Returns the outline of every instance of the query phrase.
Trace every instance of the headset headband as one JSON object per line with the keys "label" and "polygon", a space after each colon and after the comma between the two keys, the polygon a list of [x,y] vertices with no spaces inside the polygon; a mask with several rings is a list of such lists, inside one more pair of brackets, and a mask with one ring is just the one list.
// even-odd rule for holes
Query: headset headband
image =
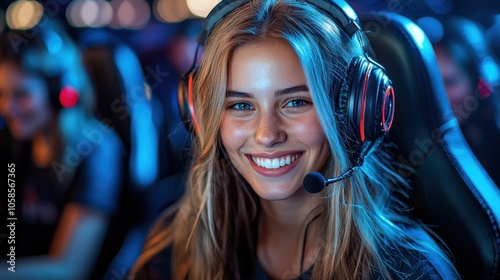
{"label": "headset headband", "polygon": [[[341,26],[346,33],[351,37],[356,31],[361,30],[358,18],[354,10],[344,0],[305,0],[303,1],[313,5],[326,12],[334,18]],[[208,36],[219,22],[228,14],[232,12],[237,8],[253,0],[223,0],[213,8],[206,18],[201,32],[198,38],[198,41],[201,46],[204,46]]]}

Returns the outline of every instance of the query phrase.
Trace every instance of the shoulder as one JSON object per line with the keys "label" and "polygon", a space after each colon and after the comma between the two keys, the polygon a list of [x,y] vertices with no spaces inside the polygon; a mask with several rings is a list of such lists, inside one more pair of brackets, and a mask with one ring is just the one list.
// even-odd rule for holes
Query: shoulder
{"label": "shoulder", "polygon": [[[422,246],[415,241],[407,242],[405,246],[401,245],[393,246],[386,251],[386,264],[393,279],[429,279],[433,280],[450,279],[456,279],[453,267],[440,254],[434,253],[429,249]],[[430,238],[422,228],[416,227],[407,228],[405,229],[409,236],[421,241],[429,240]],[[433,242],[429,244],[434,244]]]}
{"label": "shoulder", "polygon": [[442,259],[427,253],[414,249],[402,248],[392,249],[392,253],[388,261],[389,272],[393,279],[428,279],[435,280],[454,279],[451,267]]}
{"label": "shoulder", "polygon": [[89,156],[92,157],[99,157],[103,160],[109,161],[118,159],[124,156],[125,148],[120,138],[113,128],[104,123],[94,119],[92,119],[81,129],[79,134],[76,138],[76,147],[86,145],[91,149]]}
{"label": "shoulder", "polygon": [[[177,212],[177,205],[174,205],[163,211],[154,224],[149,233],[141,256],[137,259],[145,259],[136,271],[134,276],[139,280],[145,279],[150,280],[171,279],[171,264],[172,244],[161,244],[150,242],[154,237],[160,237],[166,228],[170,226]],[[135,265],[138,264],[137,260]]]}
{"label": "shoulder", "polygon": [[143,265],[135,274],[135,279],[142,280],[142,279],[146,280],[156,280],[171,279],[171,256],[172,250],[170,246],[164,248],[156,254]]}
{"label": "shoulder", "polygon": [[118,206],[118,202],[122,186],[122,181],[125,167],[124,163],[125,157],[125,151],[122,142],[115,132],[105,125],[95,121],[83,127],[80,131],[79,135],[65,152],[65,160],[69,161],[68,166],[74,161],[75,173],[73,180],[74,186],[70,197],[72,201],[86,205],[99,210],[105,213],[112,213],[116,211]]}

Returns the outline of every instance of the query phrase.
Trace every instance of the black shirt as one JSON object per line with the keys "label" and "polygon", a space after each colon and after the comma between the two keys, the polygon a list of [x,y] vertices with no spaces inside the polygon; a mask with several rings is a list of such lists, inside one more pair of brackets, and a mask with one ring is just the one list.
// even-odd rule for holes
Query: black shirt
{"label": "black shirt", "polygon": [[[424,254],[418,251],[406,249],[401,247],[390,250],[390,259],[388,269],[392,279],[410,279],[443,280],[454,279],[452,270],[447,263],[440,259],[429,254]],[[143,267],[138,271],[136,279],[161,280],[171,279],[171,249],[169,246],[154,257]],[[257,262],[255,280],[271,280]],[[311,279],[312,273],[314,268],[312,267],[295,280],[306,280]],[[385,278],[379,271],[374,271],[370,280],[380,280]],[[409,235],[416,235],[423,234],[422,230],[409,230]]]}
{"label": "black shirt", "polygon": [[[51,165],[41,168],[36,166],[29,160],[23,160],[24,157],[9,155],[9,159],[5,158],[1,160],[3,169],[7,170],[7,163],[15,164],[15,209],[14,213],[16,218],[15,238],[16,257],[40,255],[48,254],[56,230],[65,206],[73,202],[97,210],[105,215],[110,216],[117,210],[121,188],[121,163],[123,155],[123,147],[117,136],[113,133],[105,133],[99,143],[93,143],[85,154],[76,148],[67,145],[65,150],[73,152],[62,156],[73,156],[75,165],[64,164],[62,160],[53,161]],[[7,206],[2,198],[0,202],[0,210],[1,216],[7,216]],[[30,155],[31,147],[22,143],[12,143],[14,148],[18,144],[26,145],[22,149],[23,153]],[[0,184],[0,192],[5,193],[7,187],[4,180]],[[5,244],[0,244],[2,251],[8,248]],[[1,254],[0,258],[4,258],[6,254]],[[77,143],[88,143],[83,140]],[[1,229],[1,234],[7,229]]]}

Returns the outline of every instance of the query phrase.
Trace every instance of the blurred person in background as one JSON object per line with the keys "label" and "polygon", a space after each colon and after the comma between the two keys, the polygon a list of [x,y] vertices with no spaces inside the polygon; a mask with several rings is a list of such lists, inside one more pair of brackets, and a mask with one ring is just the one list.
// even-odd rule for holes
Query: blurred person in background
{"label": "blurred person in background", "polygon": [[463,133],[473,152],[497,185],[500,185],[500,149],[496,148],[500,140],[500,129],[497,118],[499,111],[498,104],[494,101],[497,97],[500,80],[500,72],[498,64],[490,53],[485,38],[485,34],[478,24],[468,19],[457,17],[450,17],[442,21],[443,35],[439,40],[434,40],[433,45],[453,112],[460,124]]}
{"label": "blurred person in background", "polygon": [[[5,118],[8,131],[12,138],[12,143],[2,145],[11,147],[9,158],[1,160],[15,164],[15,188],[4,185],[7,181],[0,183],[3,193],[15,192],[15,214],[17,218],[15,230],[15,274],[8,270],[12,265],[3,260],[0,269],[0,279],[88,279],[99,255],[111,216],[116,211],[122,180],[123,145],[111,128],[92,117],[94,102],[93,91],[83,66],[77,46],[57,23],[44,17],[36,26],[29,30],[5,30],[0,39],[0,114]],[[6,200],[2,199],[0,206],[1,212],[7,212]]]}
{"label": "blurred person in background", "polygon": [[[490,50],[497,60],[498,62],[500,59],[500,35],[499,37],[500,31],[500,14],[496,14],[493,19],[493,22],[488,28],[486,32],[486,39]],[[493,96],[493,100],[496,104],[497,108],[500,108],[500,94],[498,93]],[[500,126],[500,110],[497,110],[496,120],[498,128]]]}

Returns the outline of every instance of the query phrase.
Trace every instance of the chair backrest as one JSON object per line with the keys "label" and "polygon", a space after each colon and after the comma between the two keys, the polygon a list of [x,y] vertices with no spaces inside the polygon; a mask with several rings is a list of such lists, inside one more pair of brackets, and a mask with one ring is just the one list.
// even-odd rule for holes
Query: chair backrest
{"label": "chair backrest", "polygon": [[[107,279],[113,269],[121,273],[121,268],[129,268],[122,255],[128,253],[122,249],[128,241],[130,233],[135,230],[144,218],[145,191],[157,181],[159,166],[159,155],[158,128],[160,124],[154,119],[157,114],[154,100],[148,92],[142,67],[137,56],[129,46],[108,32],[92,29],[82,34],[79,43],[82,48],[83,60],[88,72],[96,94],[96,117],[115,130],[124,144],[127,156],[125,166],[124,183],[122,187],[118,212],[111,219],[105,239],[105,244],[99,255],[96,266],[92,274],[92,279],[101,279],[105,274]],[[117,254],[121,255],[117,262]],[[110,263],[118,265],[112,267]]]}
{"label": "chair backrest", "polygon": [[378,60],[385,68],[394,85],[396,97],[396,115],[389,137],[399,148],[395,151],[396,159],[414,171],[401,168],[400,172],[410,180],[413,188],[411,203],[413,215],[427,225],[444,241],[451,251],[456,268],[464,279],[500,279],[500,191],[484,170],[473,154],[465,141],[449,104],[432,46],[422,30],[410,20],[398,14],[381,12],[362,15],[361,20]]}
{"label": "chair backrest", "polygon": [[92,32],[85,33],[80,40],[83,50],[84,62],[88,70],[96,92],[96,116],[113,127],[120,136],[125,145],[130,158],[128,166],[129,178],[132,187],[141,188],[148,187],[158,179],[158,168],[159,163],[158,156],[158,131],[160,126],[155,119],[156,108],[155,103],[147,89],[145,76],[138,58],[131,48],[120,40],[105,32],[92,30]]}

